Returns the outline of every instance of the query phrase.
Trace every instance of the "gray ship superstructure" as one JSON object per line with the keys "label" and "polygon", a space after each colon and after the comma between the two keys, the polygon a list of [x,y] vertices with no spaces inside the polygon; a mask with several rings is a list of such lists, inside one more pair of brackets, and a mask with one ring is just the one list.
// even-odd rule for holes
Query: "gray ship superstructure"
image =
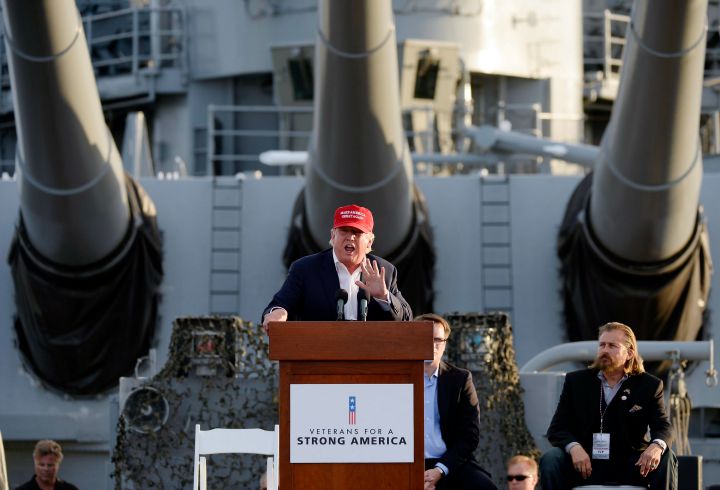
{"label": "gray ship superstructure", "polygon": [[[152,199],[162,240],[162,281],[150,292],[160,296],[149,358],[154,370],[166,363],[173,319],[184,316],[236,315],[253,322],[287,273],[283,261],[293,226],[303,228],[316,247],[324,245],[326,207],[376,191],[370,205],[380,209],[376,248],[387,254],[402,246],[420,218],[434,250],[431,305],[437,313],[506,311],[512,322],[518,365],[568,339],[556,238],[570,199],[589,167],[597,167],[588,214],[603,250],[640,265],[661,263],[679,254],[702,224],[703,244],[711,257],[720,245],[720,179],[714,171],[702,173],[698,153],[717,153],[719,110],[712,72],[703,73],[704,11],[713,27],[713,10],[696,0],[674,13],[665,0],[657,11],[649,0],[637,2],[638,40],[659,51],[686,54],[673,69],[636,49],[621,63],[612,32],[628,27],[628,15],[605,12],[603,3],[570,0],[418,1],[378,2],[382,7],[346,12],[327,1],[201,0],[129,2],[103,0],[78,2],[81,18],[60,0],[52,5],[63,12],[47,16],[67,27],[48,37],[60,47],[72,45],[72,35],[85,36],[106,121],[117,142],[125,131],[123,162]],[[14,68],[2,71],[0,155],[6,175],[0,183],[0,252],[8,256],[20,213],[30,215],[28,234],[39,256],[72,266],[94,264],[114,252],[133,222],[122,202],[120,160],[100,117],[93,88],[44,74],[21,79],[17,53],[42,45],[41,36],[28,26],[55,0],[26,0],[29,13],[12,20],[14,0],[5,1],[5,56]],[[27,361],[17,334],[18,300],[9,265],[2,262],[0,297],[0,420],[11,483],[24,482],[32,471],[29,449],[37,438],[60,440],[67,451],[62,476],[84,488],[109,488],[119,400],[102,386],[92,392],[69,392]],[[694,407],[691,441],[695,453],[704,455],[706,482],[720,481],[719,389],[706,386],[708,362],[700,362],[686,376]],[[83,162],[94,161],[115,179],[96,201],[86,201],[77,225],[51,197],[33,197],[26,177],[56,173],[52,158],[69,154],[66,164],[79,164],[88,174],[65,171],[70,182],[41,181],[49,187],[73,191],[97,172]],[[706,287],[693,300],[698,313],[692,331],[707,339],[720,337],[720,326],[712,313],[719,301]],[[125,132],[126,116],[144,111],[152,158],[146,153],[142,129]],[[613,169],[636,186],[669,189],[664,196],[624,193],[627,185]],[[664,23],[679,16],[685,21],[676,36],[658,36]],[[69,119],[84,111],[94,120],[75,132]],[[47,96],[70,115],[62,116],[36,104]],[[599,149],[579,143],[598,144],[613,103],[619,104]],[[481,144],[489,124],[502,144]],[[649,155],[662,163],[639,169],[633,163]],[[615,200],[595,201],[611,191],[629,211],[613,208]],[[359,14],[372,16],[363,29],[355,26]],[[292,152],[264,158],[259,155],[272,149]],[[30,53],[41,61],[58,51]],[[66,76],[93,78],[78,68]],[[623,69],[637,76],[619,84]],[[592,35],[609,41],[598,51]],[[709,49],[704,67],[713,70],[712,53]],[[704,279],[718,290],[708,267]],[[538,149],[521,136],[533,136]],[[84,134],[80,146],[71,135]]]}

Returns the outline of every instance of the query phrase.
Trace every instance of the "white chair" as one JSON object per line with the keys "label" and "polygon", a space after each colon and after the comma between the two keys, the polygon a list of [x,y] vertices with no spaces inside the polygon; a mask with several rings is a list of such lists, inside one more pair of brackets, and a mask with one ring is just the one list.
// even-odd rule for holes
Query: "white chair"
{"label": "white chair", "polygon": [[203,431],[197,423],[195,431],[194,472],[193,490],[206,490],[207,483],[206,474],[206,459],[203,455],[226,453],[260,454],[267,455],[267,480],[268,490],[277,490],[279,475],[279,426],[275,425],[274,432],[260,429],[226,429],[222,428]]}
{"label": "white chair", "polygon": [[2,433],[0,430],[0,490],[8,490],[9,488],[6,466]]}

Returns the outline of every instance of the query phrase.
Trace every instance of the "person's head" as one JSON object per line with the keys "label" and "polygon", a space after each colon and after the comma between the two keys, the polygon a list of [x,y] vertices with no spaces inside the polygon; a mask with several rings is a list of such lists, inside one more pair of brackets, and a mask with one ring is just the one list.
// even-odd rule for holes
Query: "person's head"
{"label": "person's head", "polygon": [[509,459],[506,464],[507,469],[506,476],[509,490],[530,490],[534,489],[538,482],[538,466],[535,460],[525,455],[516,455]]}
{"label": "person's head", "polygon": [[267,490],[268,488],[267,479],[267,474],[265,471],[261,476],[259,480],[259,490]]}
{"label": "person's head", "polygon": [[638,351],[636,338],[631,328],[619,322],[612,322],[602,325],[599,329],[599,341],[597,355],[595,360],[590,368],[598,369],[607,372],[623,372],[627,374],[638,374],[644,372],[643,360]]}
{"label": "person's head", "polygon": [[369,209],[354,204],[340,207],[335,210],[333,226],[330,236],[330,243],[339,261],[345,265],[351,273],[365,260],[366,254],[370,252],[374,238],[373,230],[374,222],[372,214]]}
{"label": "person's head", "polygon": [[57,442],[50,440],[41,440],[36,445],[33,452],[33,456],[36,480],[45,485],[52,485],[56,482],[60,464],[63,458],[61,446]]}
{"label": "person's head", "polygon": [[436,370],[439,366],[441,360],[444,353],[446,344],[451,332],[450,324],[441,316],[433,313],[427,313],[415,317],[414,321],[429,321],[433,322],[433,360],[430,365],[432,371]]}

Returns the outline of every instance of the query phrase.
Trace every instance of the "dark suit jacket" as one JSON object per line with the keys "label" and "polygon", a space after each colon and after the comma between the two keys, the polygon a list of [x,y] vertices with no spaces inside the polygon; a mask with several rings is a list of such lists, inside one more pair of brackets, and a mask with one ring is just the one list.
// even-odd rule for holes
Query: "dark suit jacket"
{"label": "dark suit jacket", "polygon": [[[331,248],[321,252],[301,258],[291,264],[286,280],[264,311],[261,320],[272,307],[283,307],[288,313],[288,321],[333,321],[337,318],[336,309],[337,301],[335,295],[340,286]],[[378,261],[378,267],[385,267],[386,285],[390,294],[390,310],[385,312],[375,300],[368,300],[368,320],[412,320],[412,310],[402,296],[397,286],[397,270],[390,262],[368,253],[367,258]],[[358,294],[358,310],[361,297],[366,293],[361,289]],[[358,311],[357,318],[361,318]]]}
{"label": "dark suit jacket", "polygon": [[438,374],[437,397],[441,434],[446,446],[446,453],[438,460],[447,467],[450,473],[455,469],[470,460],[474,460],[473,453],[479,444],[479,406],[476,391],[469,371],[441,361]]}
{"label": "dark suit jacket", "polygon": [[[628,376],[606,410],[603,426],[603,433],[610,433],[610,466],[624,462],[633,454],[644,451],[652,439],[660,439],[671,445],[671,431],[663,400],[663,384],[661,380],[647,373]],[[567,444],[574,441],[579,442],[592,458],[592,433],[599,432],[600,414],[600,398],[601,382],[597,376],[597,370],[585,369],[567,374],[560,400],[548,431],[548,438],[551,444],[564,449]],[[645,437],[649,426],[650,432],[650,441]]]}
{"label": "dark suit jacket", "polygon": [[[40,488],[36,481],[34,475],[29,481],[22,485],[16,488],[15,490],[40,490]],[[78,490],[78,488],[74,485],[58,479],[54,487],[57,490]]]}

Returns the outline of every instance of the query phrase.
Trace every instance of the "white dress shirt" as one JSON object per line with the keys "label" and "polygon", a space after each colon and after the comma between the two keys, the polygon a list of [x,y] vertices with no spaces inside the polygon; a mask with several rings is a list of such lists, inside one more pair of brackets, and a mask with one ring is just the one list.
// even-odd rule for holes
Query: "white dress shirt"
{"label": "white dress shirt", "polygon": [[356,281],[360,280],[362,267],[359,267],[351,274],[345,265],[340,262],[333,249],[333,257],[339,281],[340,287],[348,292],[348,299],[344,306],[344,316],[345,320],[357,320],[358,305],[357,296],[360,287],[356,285]]}
{"label": "white dress shirt", "polygon": [[[440,419],[437,401],[437,386],[439,369],[438,369],[429,377],[425,374],[424,379],[424,455],[426,459],[442,457],[447,450],[446,444],[442,438],[440,426]],[[446,476],[448,473],[448,468],[440,462],[435,465],[440,467]]]}

